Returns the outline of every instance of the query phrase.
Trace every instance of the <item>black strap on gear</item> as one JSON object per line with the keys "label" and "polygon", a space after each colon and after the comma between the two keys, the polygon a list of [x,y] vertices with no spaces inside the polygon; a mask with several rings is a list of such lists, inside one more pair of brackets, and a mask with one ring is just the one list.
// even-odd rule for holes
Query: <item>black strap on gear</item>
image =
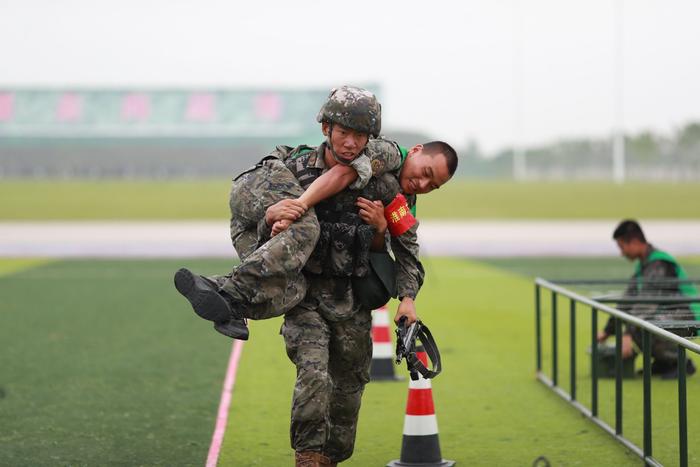
{"label": "black strap on gear", "polygon": [[[406,325],[406,318],[405,316],[400,319],[396,332],[397,337],[396,354],[396,363],[400,363],[404,357],[406,360],[408,369],[412,380],[417,380],[419,372],[424,378],[431,379],[438,375],[441,371],[441,359],[438,347],[429,329],[419,320],[410,325]],[[428,369],[416,355],[417,347],[416,343],[417,339],[421,343],[425,350],[432,365],[432,369]]]}

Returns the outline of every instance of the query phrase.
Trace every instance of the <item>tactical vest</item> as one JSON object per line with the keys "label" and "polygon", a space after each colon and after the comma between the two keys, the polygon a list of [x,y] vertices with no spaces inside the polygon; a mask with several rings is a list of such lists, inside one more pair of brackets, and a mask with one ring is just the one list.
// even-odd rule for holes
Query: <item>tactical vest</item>
{"label": "tactical vest", "polygon": [[[684,270],[670,254],[659,250],[653,250],[646,260],[647,262],[656,261],[665,261],[673,265],[676,271],[677,278],[681,280],[687,280],[688,277]],[[698,296],[698,290],[692,283],[686,282],[682,282],[677,285],[683,296]],[[642,270],[642,265],[641,261],[638,261],[636,266],[635,277],[637,278],[638,288],[640,288],[643,279]],[[689,306],[693,313],[696,320],[700,320],[700,303],[690,303]]]}
{"label": "tactical vest", "polygon": [[[321,228],[318,242],[305,267],[305,272],[330,277],[341,278],[362,277],[366,275],[369,267],[369,253],[375,229],[363,222],[354,203],[363,191],[346,189],[336,195],[320,202],[315,207],[315,212]],[[299,181],[305,191],[317,177],[321,175],[322,169],[314,167],[316,157],[323,157],[322,149],[316,150],[307,146],[301,146],[291,151],[286,161],[287,166]]]}

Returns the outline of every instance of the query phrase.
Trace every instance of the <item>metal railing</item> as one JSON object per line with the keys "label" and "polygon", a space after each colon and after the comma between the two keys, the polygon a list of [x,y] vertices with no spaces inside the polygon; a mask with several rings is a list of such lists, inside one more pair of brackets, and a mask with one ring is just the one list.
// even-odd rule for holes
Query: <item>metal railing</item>
{"label": "metal railing", "polygon": [[[662,465],[652,454],[651,383],[651,335],[673,342],[677,347],[678,373],[678,424],[679,462],[681,467],[688,467],[688,447],[686,373],[686,350],[700,355],[700,345],[678,336],[653,324],[567,289],[562,286],[541,278],[535,278],[536,366],[538,379],[630,450],[642,458],[647,465],[658,466]],[[643,446],[639,447],[623,435],[623,404],[622,393],[623,387],[622,322],[636,326],[642,330],[643,378]],[[598,396],[598,381],[599,377],[597,337],[599,310],[615,318],[615,426],[611,427],[599,417]],[[590,409],[583,405],[577,398],[576,325],[577,303],[590,308],[591,330],[591,400]],[[570,351],[570,394],[559,386],[558,361],[558,342],[557,305],[559,296],[569,298],[570,327],[569,331]],[[545,376],[542,367],[542,288],[551,291],[551,319],[552,359],[551,377]],[[682,298],[679,303],[698,302],[700,298],[696,297],[690,300]]]}

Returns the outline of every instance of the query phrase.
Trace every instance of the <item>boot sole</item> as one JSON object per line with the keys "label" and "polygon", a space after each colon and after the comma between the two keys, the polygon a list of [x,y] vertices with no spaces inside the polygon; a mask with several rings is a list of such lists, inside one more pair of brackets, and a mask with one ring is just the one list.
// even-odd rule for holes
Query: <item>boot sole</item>
{"label": "boot sole", "polygon": [[231,319],[231,310],[223,297],[201,278],[184,267],[176,272],[174,279],[175,286],[179,293],[183,295],[190,303],[195,313],[203,319],[215,322],[223,322]]}
{"label": "boot sole", "polygon": [[234,339],[243,340],[248,340],[249,336],[249,332],[248,328],[233,328],[230,326],[226,326],[227,323],[220,323],[222,324],[215,323],[214,327],[216,331],[226,336]]}

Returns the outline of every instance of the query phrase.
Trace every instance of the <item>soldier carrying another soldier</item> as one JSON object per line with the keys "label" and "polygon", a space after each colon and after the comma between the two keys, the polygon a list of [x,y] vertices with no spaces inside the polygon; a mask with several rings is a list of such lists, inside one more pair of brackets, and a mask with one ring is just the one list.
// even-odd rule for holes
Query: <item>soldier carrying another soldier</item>
{"label": "soldier carrying another soldier", "polygon": [[[358,290],[372,268],[370,251],[387,252],[387,232],[391,233],[389,242],[397,263],[395,284],[401,301],[395,319],[406,315],[411,323],[417,319],[414,301],[425,276],[418,257],[417,222],[411,213],[418,193],[427,193],[449,181],[457,166],[456,152],[446,143],[435,142],[405,150],[392,142],[377,138],[381,123],[378,102],[369,92],[348,86],[333,91],[317,116],[327,140],[318,147],[279,147],[258,165],[235,179],[231,193],[232,239],[243,263],[227,277],[203,278],[183,269],[175,277],[177,289],[189,299],[198,315],[213,322],[220,332],[241,331],[242,318],[262,319],[285,314],[282,330],[288,356],[298,369],[292,406],[291,439],[298,466],[335,465],[352,455],[362,392],[368,380],[371,357],[371,310]],[[293,198],[300,198],[331,172],[332,168],[356,158],[361,153],[369,158],[372,176],[364,187],[344,188],[355,176],[354,169],[333,196],[318,203],[314,210]],[[283,221],[296,220],[284,230]],[[269,238],[275,228],[281,232]]]}

